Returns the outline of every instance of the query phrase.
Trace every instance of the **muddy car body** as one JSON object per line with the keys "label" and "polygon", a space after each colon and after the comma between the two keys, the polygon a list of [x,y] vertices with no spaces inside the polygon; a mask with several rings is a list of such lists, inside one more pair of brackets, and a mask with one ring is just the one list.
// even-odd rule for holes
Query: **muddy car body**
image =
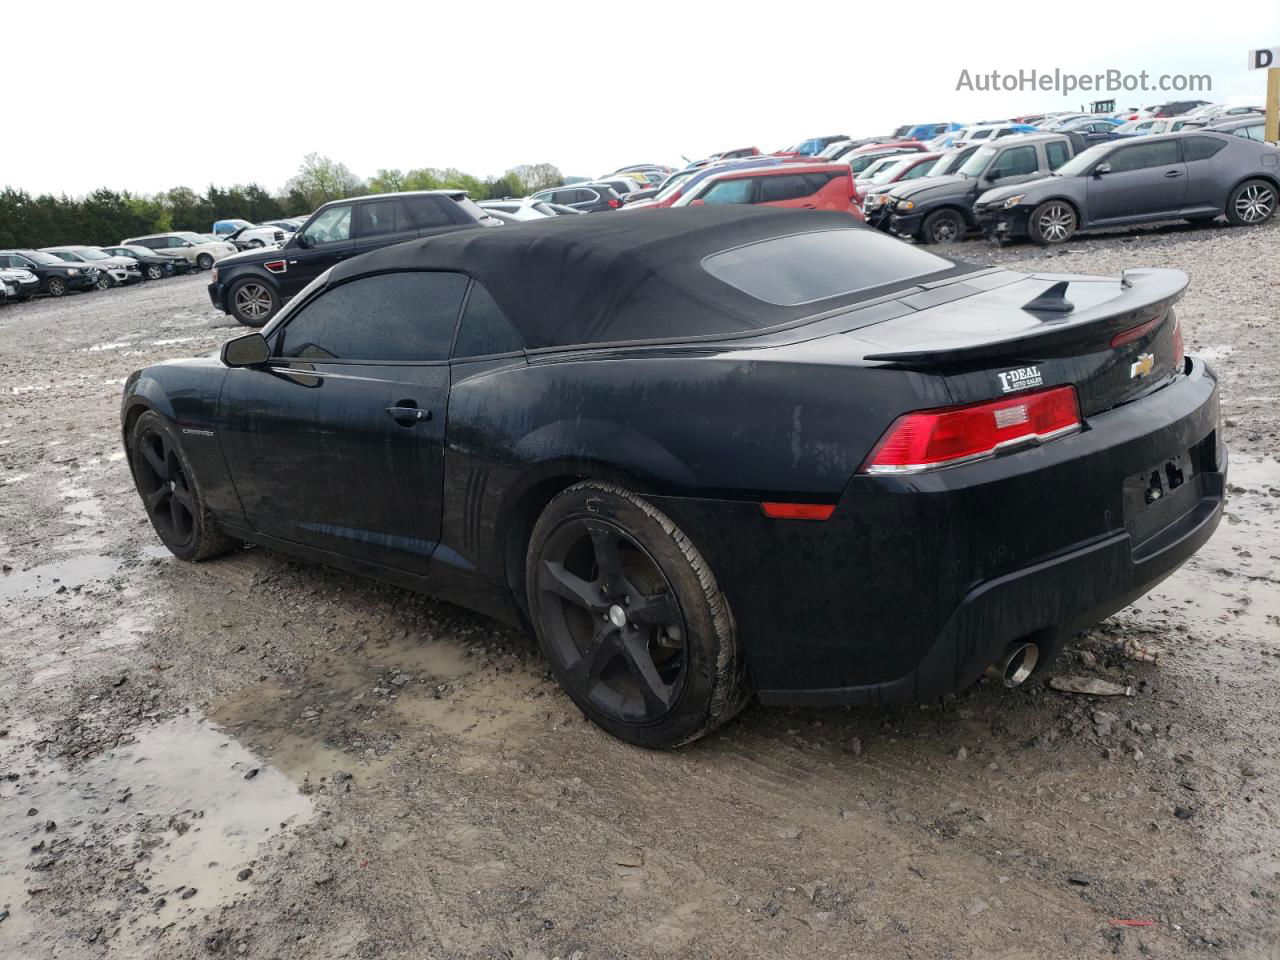
{"label": "muddy car body", "polygon": [[[535,630],[556,676],[587,716],[629,742],[661,747],[693,739],[732,715],[752,690],[769,704],[846,704],[934,698],[966,687],[995,662],[1020,681],[1037,655],[1043,666],[1073,632],[1121,608],[1169,574],[1207,539],[1222,515],[1226,464],[1215,377],[1202,361],[1184,357],[1173,307],[1187,282],[1176,270],[1128,271],[1123,278],[1041,276],[954,263],[833,214],[729,207],[675,210],[650,218],[564,218],[435,236],[348,260],[319,278],[262,331],[227,343],[221,356],[155,364],[127,379],[121,417],[130,466],[158,533],[179,557],[201,560],[247,540],[444,597]],[[400,338],[406,309],[422,341]]]}

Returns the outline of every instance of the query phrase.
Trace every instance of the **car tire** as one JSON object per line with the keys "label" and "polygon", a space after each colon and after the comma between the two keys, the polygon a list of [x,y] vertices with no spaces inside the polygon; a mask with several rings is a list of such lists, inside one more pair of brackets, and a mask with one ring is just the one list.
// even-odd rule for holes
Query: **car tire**
{"label": "car tire", "polygon": [[1226,208],[1226,214],[1229,222],[1235,226],[1251,226],[1263,224],[1274,215],[1278,201],[1277,188],[1266,180],[1252,179],[1242,183],[1231,192]]}
{"label": "car tire", "polygon": [[921,242],[943,244],[959,242],[964,239],[966,228],[963,216],[955,210],[944,209],[933,212],[926,217],[922,224],[919,238]]}
{"label": "car tire", "polygon": [[145,272],[145,278],[152,281],[161,279],[164,274],[163,268],[159,265],[155,264],[151,264],[146,267]]}
{"label": "car tire", "polygon": [[196,262],[197,267],[201,270],[207,270],[211,269],[214,263],[213,257],[209,254],[203,253],[198,255]]}
{"label": "car tire", "polygon": [[264,242],[258,239],[253,239],[248,244],[249,249],[259,249],[264,246]]}
{"label": "car tire", "polygon": [[548,504],[535,524],[526,553],[525,590],[534,631],[558,682],[588,718],[618,739],[646,748],[669,748],[695,740],[732,718],[745,704],[749,691],[743,655],[730,608],[703,556],[673,521],[643,498],[613,483],[586,481],[567,488]]}
{"label": "car tire", "polygon": [[104,271],[100,271],[95,284],[95,289],[99,291],[104,291],[115,285],[114,280],[110,274]]}
{"label": "car tire", "polygon": [[50,297],[62,297],[67,293],[68,289],[66,281],[59,277],[50,277],[46,285],[46,291]]}
{"label": "car tire", "polygon": [[1064,243],[1072,238],[1078,226],[1078,219],[1075,211],[1070,204],[1060,200],[1050,200],[1038,205],[1032,212],[1028,220],[1028,231],[1032,240],[1039,245],[1048,246]]}
{"label": "car tire", "polygon": [[173,555],[188,562],[198,562],[234,550],[241,542],[221,532],[206,507],[198,482],[182,449],[176,432],[166,419],[154,411],[149,410],[137,417],[126,439],[135,485],[154,530]]}
{"label": "car tire", "polygon": [[227,300],[231,315],[241,324],[251,327],[260,327],[267,323],[280,308],[280,299],[278,294],[269,284],[256,277],[248,277],[236,282],[228,291]]}

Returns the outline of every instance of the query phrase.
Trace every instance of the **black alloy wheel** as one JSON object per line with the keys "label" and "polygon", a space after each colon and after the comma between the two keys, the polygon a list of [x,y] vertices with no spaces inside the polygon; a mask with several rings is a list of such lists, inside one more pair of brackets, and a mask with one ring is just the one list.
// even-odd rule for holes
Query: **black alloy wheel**
{"label": "black alloy wheel", "polygon": [[687,662],[685,622],[668,580],[652,558],[619,526],[604,520],[576,518],[565,521],[554,531],[541,551],[538,583],[552,651],[586,697],[600,710],[623,722],[648,724],[663,718],[682,692]]}
{"label": "black alloy wheel", "polygon": [[541,646],[559,683],[589,718],[620,739],[643,747],[669,747],[695,739],[732,717],[746,700],[745,668],[729,609],[704,558],[669,518],[635,494],[612,484],[586,480],[553,498],[536,523],[529,545],[525,581],[530,615]]}
{"label": "black alloy wheel", "polygon": [[147,429],[138,436],[134,467],[137,484],[149,517],[165,544],[173,550],[190,546],[195,536],[196,505],[191,482],[170,437],[158,429]]}
{"label": "black alloy wheel", "polygon": [[65,295],[68,289],[65,280],[60,277],[53,276],[48,279],[46,288],[48,294],[52,297],[60,297]]}
{"label": "black alloy wheel", "polygon": [[205,253],[203,253],[198,255],[196,263],[200,270],[208,270],[212,268],[214,261],[212,255]]}
{"label": "black alloy wheel", "polygon": [[153,527],[166,547],[179,559],[199,561],[231,550],[239,543],[219,530],[204,508],[197,481],[168,421],[154,411],[148,411],[139,416],[129,433],[128,445],[135,484]]}

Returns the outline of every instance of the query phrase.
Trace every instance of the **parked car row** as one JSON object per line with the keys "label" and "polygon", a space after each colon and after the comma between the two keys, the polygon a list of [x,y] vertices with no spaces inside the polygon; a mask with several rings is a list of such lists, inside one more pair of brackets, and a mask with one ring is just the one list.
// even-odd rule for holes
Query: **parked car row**
{"label": "parked car row", "polygon": [[238,251],[234,245],[205,235],[179,231],[125,239],[115,246],[64,245],[41,248],[16,248],[0,251],[0,303],[23,302],[38,294],[60,297],[72,292],[98,290],[146,281],[152,281],[212,268],[214,264]]}

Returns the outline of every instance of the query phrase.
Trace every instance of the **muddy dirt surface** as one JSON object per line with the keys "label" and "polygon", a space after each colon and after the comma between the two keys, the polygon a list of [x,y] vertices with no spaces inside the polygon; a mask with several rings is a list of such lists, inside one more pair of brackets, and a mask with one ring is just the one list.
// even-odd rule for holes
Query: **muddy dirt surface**
{"label": "muddy dirt surface", "polygon": [[961,257],[1031,269],[1116,275],[1124,266],[1176,266],[1192,276],[1181,312],[1190,351],[1210,358],[1223,380],[1225,430],[1232,457],[1229,515],[1208,547],[1150,595],[1081,637],[1053,671],[1132,686],[1132,697],[1085,697],[1034,685],[1008,692],[983,684],[945,704],[890,710],[752,709],[719,733],[676,753],[627,748],[586,723],[551,681],[531,639],[459,608],[251,548],[196,567],[169,558],[148,526],[123,461],[117,423],[120,388],[130,370],[161,359],[210,351],[238,328],[207,305],[202,276],[0,309],[0,958],[569,958],[764,957],[770,958],[1280,957],[1280,436],[1280,225],[1253,230],[1171,228],[1076,240],[1059,253],[965,243]]}

